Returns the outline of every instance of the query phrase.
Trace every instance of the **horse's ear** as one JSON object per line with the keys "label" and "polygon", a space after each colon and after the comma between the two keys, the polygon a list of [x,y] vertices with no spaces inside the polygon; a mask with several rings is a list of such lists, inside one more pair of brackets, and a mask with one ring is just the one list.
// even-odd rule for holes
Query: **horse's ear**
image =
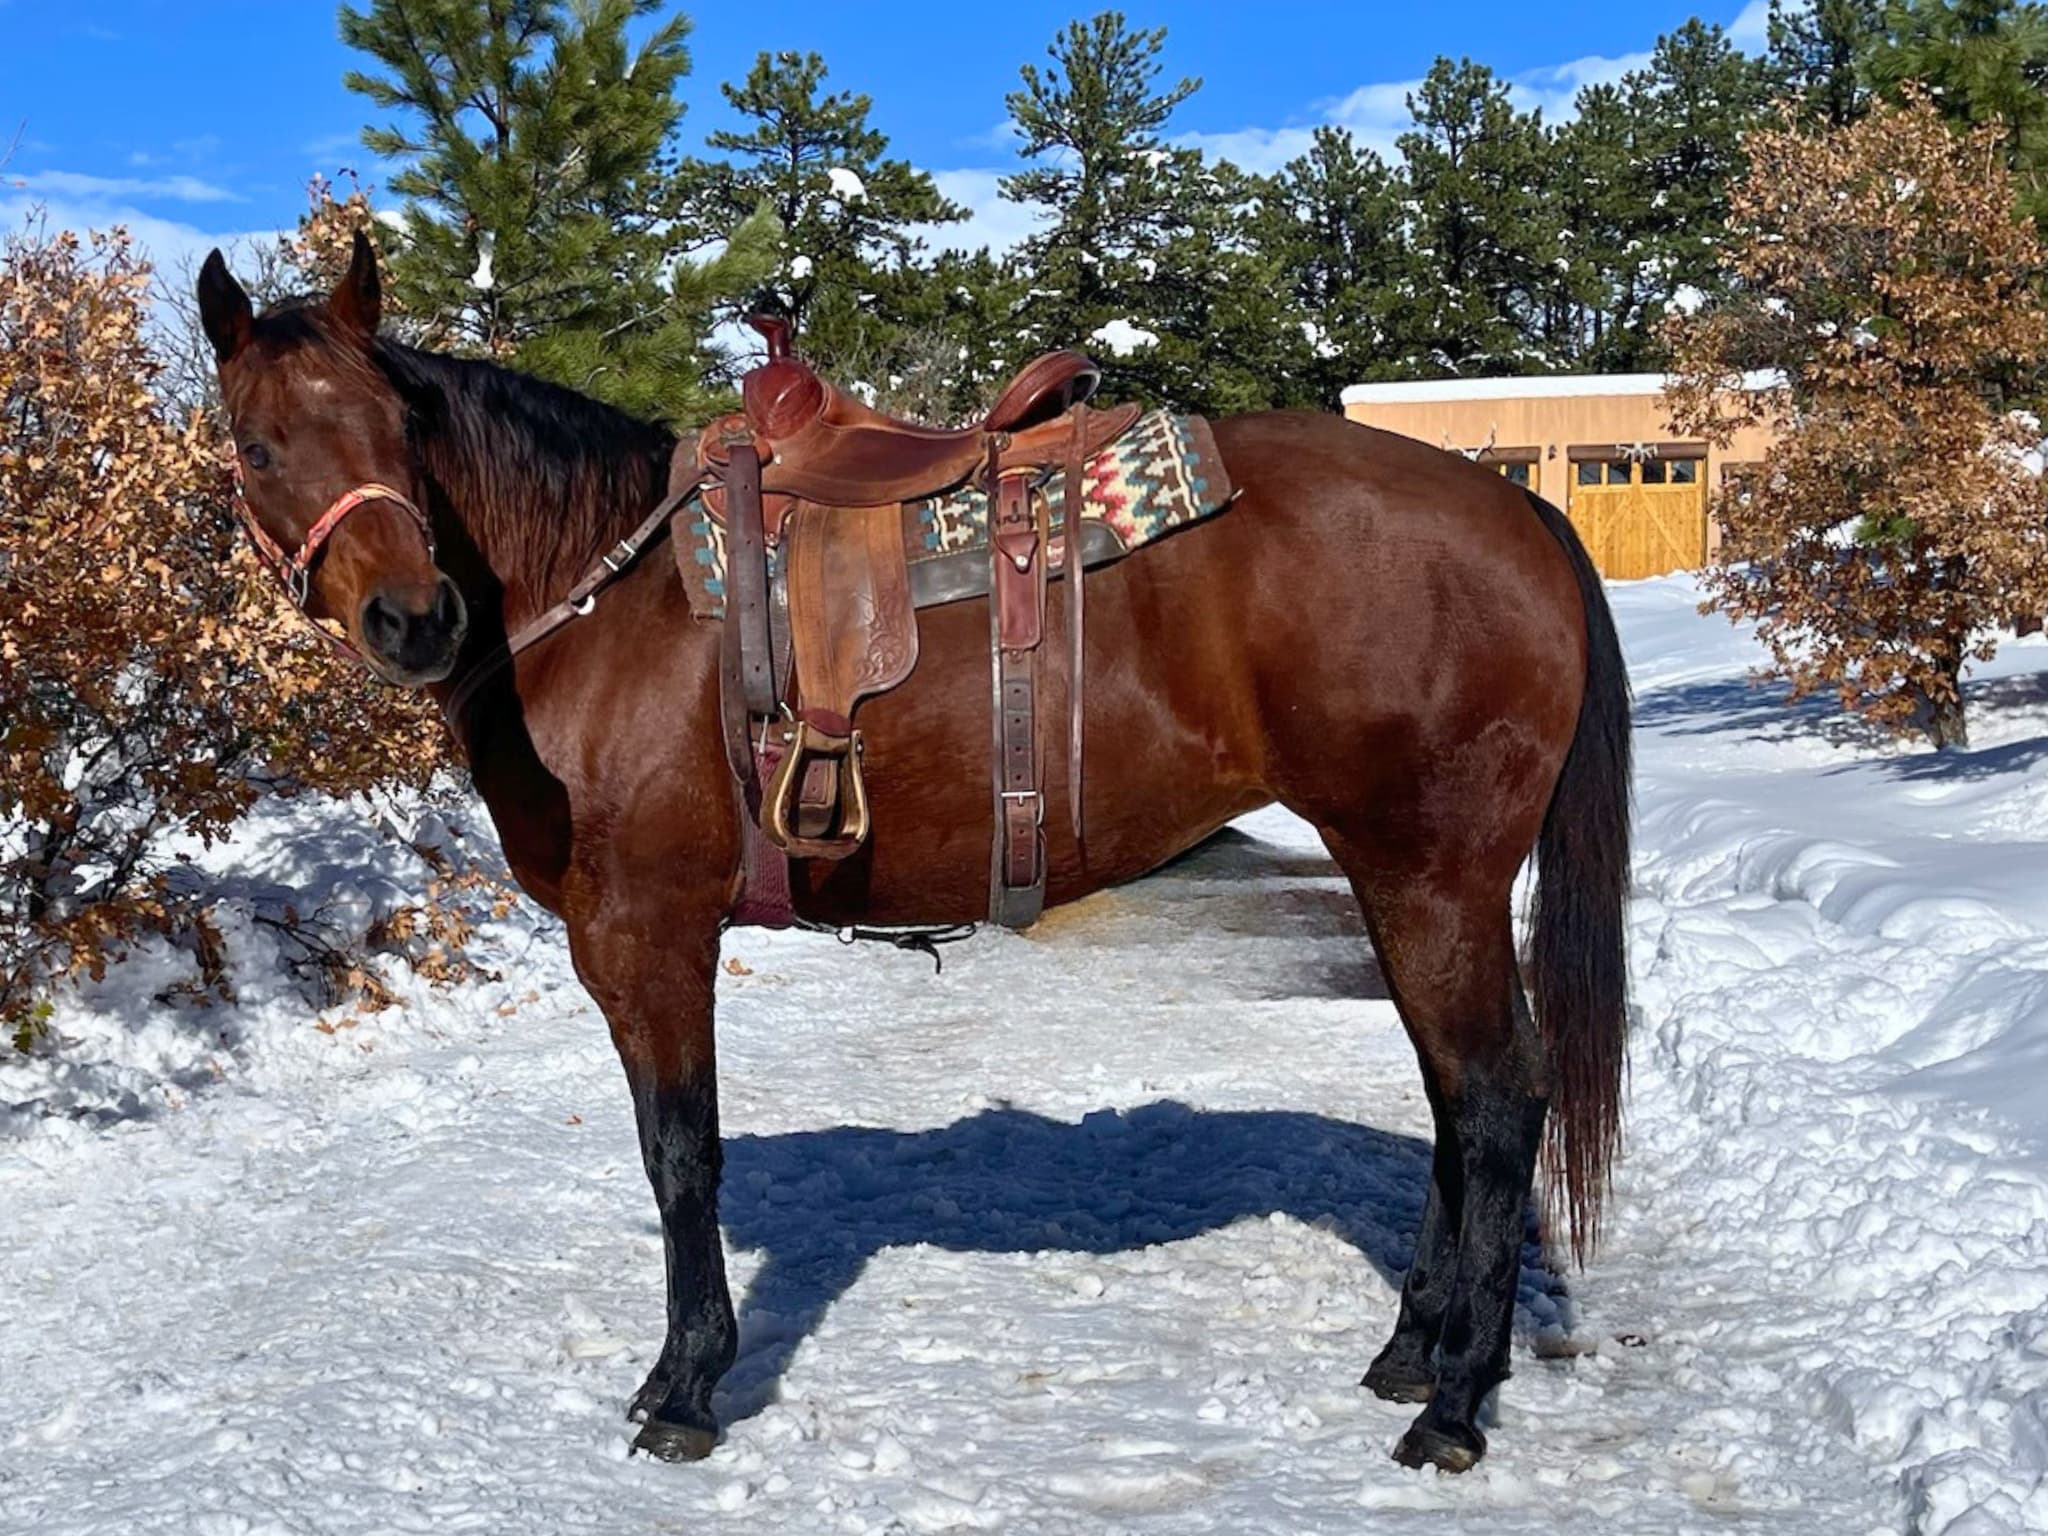
{"label": "horse's ear", "polygon": [[197,295],[203,330],[214,348],[218,362],[225,363],[247,343],[253,323],[253,311],[248,295],[230,272],[220,250],[216,247],[205,260],[197,281]]}
{"label": "horse's ear", "polygon": [[364,231],[355,231],[351,264],[348,271],[333,291],[328,302],[330,312],[338,322],[367,338],[375,336],[381,317],[381,286],[376,255]]}

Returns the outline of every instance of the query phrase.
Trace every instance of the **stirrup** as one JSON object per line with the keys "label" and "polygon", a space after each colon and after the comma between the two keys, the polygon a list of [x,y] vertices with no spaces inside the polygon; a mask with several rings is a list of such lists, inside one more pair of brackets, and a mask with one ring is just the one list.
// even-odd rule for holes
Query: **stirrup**
{"label": "stirrup", "polygon": [[[786,750],[765,788],[759,822],[764,835],[790,858],[844,859],[856,851],[867,838],[870,823],[868,801],[861,767],[862,743],[860,733],[850,728],[840,734],[821,728],[816,722],[799,716],[788,731]],[[816,782],[814,769],[829,775],[829,785]],[[807,787],[826,792],[805,794]]]}

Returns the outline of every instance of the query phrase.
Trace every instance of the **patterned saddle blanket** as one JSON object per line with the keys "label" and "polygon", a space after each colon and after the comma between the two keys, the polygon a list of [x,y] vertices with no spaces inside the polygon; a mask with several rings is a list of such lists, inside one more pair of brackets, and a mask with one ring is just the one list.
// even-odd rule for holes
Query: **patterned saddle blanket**
{"label": "patterned saddle blanket", "polygon": [[[1130,430],[1095,455],[1083,468],[1081,550],[1087,570],[1122,558],[1147,543],[1221,511],[1235,495],[1207,420],[1161,410],[1140,417]],[[901,532],[913,603],[920,608],[984,597],[990,592],[991,509],[987,486],[977,479],[938,497],[901,504]],[[683,539],[677,555],[695,616],[720,621],[726,613],[728,543],[725,523],[701,500],[676,522]],[[1053,468],[1035,485],[1033,495],[1044,506],[1049,527],[1048,574],[1056,578],[1065,567],[1065,471]],[[780,579],[783,552],[778,544],[767,550],[772,578]]]}

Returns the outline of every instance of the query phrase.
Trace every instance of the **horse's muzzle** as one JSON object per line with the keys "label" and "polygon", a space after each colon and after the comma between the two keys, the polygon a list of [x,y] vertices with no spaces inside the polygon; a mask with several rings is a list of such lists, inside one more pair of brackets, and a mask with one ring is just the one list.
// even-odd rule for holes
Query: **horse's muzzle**
{"label": "horse's muzzle", "polygon": [[389,679],[404,686],[425,686],[445,679],[454,668],[467,628],[466,604],[452,582],[443,576],[434,588],[406,592],[380,591],[367,598],[359,612],[357,629],[364,646]]}

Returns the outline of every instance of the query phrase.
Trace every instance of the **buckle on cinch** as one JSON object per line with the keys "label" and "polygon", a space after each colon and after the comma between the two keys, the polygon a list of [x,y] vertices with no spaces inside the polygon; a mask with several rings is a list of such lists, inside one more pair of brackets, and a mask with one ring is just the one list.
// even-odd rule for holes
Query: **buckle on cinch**
{"label": "buckle on cinch", "polygon": [[[867,838],[870,822],[868,801],[860,765],[862,739],[857,729],[837,735],[799,716],[786,735],[786,750],[764,790],[760,813],[761,831],[776,846],[791,858],[843,859],[855,852]],[[799,800],[814,765],[825,764],[832,776],[830,797],[822,800]]]}

